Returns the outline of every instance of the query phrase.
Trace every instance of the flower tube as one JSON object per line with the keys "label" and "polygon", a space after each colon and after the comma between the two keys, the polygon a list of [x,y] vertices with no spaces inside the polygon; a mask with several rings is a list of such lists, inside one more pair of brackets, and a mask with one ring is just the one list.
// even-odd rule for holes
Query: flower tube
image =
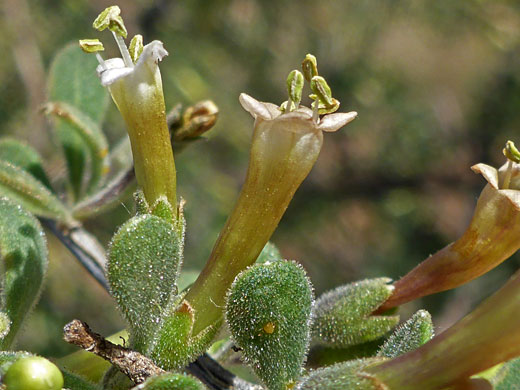
{"label": "flower tube", "polygon": [[[119,7],[113,6],[108,8],[100,14],[94,23],[94,27],[99,30],[107,28],[111,30],[123,57],[104,60],[96,53],[100,64],[97,68],[97,72],[103,86],[107,87],[115,103],[125,120],[133,154],[135,172],[138,184],[142,187],[147,200],[152,207],[162,197],[166,197],[175,210],[177,205],[176,192],[176,173],[174,159],[167,125],[161,75],[158,64],[168,53],[164,48],[162,42],[156,40],[142,47],[142,37],[138,35],[132,39],[129,51],[124,41],[126,30],[119,14]],[[90,40],[80,41],[83,46]]]}
{"label": "flower tube", "polygon": [[[298,94],[291,91],[291,87],[302,88],[302,82],[289,83],[289,100],[282,109],[273,104],[260,102],[245,94],[240,95],[240,103],[255,119],[254,129],[248,169],[246,179],[234,208],[219,236],[208,261],[199,277],[184,299],[193,309],[196,315],[193,333],[196,334],[221,319],[227,290],[238,273],[254,262],[276,228],[295,192],[312,168],[317,159],[323,143],[323,131],[330,132],[338,130],[356,117],[356,112],[325,115],[321,119],[313,114],[311,109],[299,106]],[[196,316],[197,311],[203,311],[204,316]],[[289,78],[296,76],[292,71]]]}
{"label": "flower tube", "polygon": [[520,355],[520,278],[520,272],[517,272],[502,288],[480,305],[471,313],[447,330],[419,348],[403,355],[366,370],[392,390],[439,390],[468,381],[471,376]]}
{"label": "flower tube", "polygon": [[[378,311],[382,311],[424,296],[451,289],[457,287],[478,277],[492,269],[508,258],[520,248],[520,165],[516,160],[510,160],[498,170],[485,164],[477,164],[472,167],[473,171],[482,175],[488,182],[479,197],[474,214],[469,226],[465,232],[458,240],[442,249],[425,260],[394,284],[395,289],[393,294],[381,307]],[[507,147],[515,147],[509,141]]]}

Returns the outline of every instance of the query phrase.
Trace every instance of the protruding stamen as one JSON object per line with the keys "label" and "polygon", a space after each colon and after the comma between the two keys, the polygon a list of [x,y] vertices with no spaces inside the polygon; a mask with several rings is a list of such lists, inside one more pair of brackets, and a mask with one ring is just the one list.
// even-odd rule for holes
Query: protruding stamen
{"label": "protruding stamen", "polygon": [[311,89],[315,93],[309,96],[314,100],[313,109],[317,109],[319,114],[326,114],[335,112],[340,106],[340,102],[332,97],[331,90],[324,78],[320,76],[314,76],[311,80]]}
{"label": "protruding stamen", "polygon": [[138,34],[132,38],[132,39],[129,46],[129,50],[130,56],[133,62],[136,63],[138,60],[143,50],[143,39],[142,35]]}
{"label": "protruding stamen", "polygon": [[305,58],[302,63],[302,68],[303,74],[305,78],[309,83],[314,76],[318,76],[317,61],[316,57],[315,56],[311,54],[307,54]]}
{"label": "protruding stamen", "polygon": [[123,37],[117,34],[116,32],[112,31],[114,38],[115,39],[122,56],[125,66],[131,68],[135,65],[134,64],[130,55],[130,54]]}
{"label": "protruding stamen", "polygon": [[105,62],[99,53],[99,51],[104,51],[104,47],[102,43],[97,39],[84,39],[79,41],[80,48],[85,52],[88,53],[95,53],[97,59],[100,65],[105,69],[107,68]]}
{"label": "protruding stamen", "polygon": [[516,147],[512,141],[508,140],[505,147],[503,151],[504,156],[508,159],[508,163],[506,173],[502,187],[502,189],[509,189],[509,187],[512,175],[513,166],[513,162],[520,163],[520,151]]}
{"label": "protruding stamen", "polygon": [[93,27],[99,31],[102,31],[108,28],[116,34],[125,38],[127,37],[127,31],[122,18],[120,15],[120,8],[117,6],[111,6],[102,11],[98,16],[93,23]]}
{"label": "protruding stamen", "polygon": [[287,78],[287,87],[289,99],[287,103],[286,111],[292,111],[294,104],[294,109],[298,109],[299,105],[301,101],[303,88],[304,84],[304,77],[302,73],[297,70],[292,70],[289,74]]}

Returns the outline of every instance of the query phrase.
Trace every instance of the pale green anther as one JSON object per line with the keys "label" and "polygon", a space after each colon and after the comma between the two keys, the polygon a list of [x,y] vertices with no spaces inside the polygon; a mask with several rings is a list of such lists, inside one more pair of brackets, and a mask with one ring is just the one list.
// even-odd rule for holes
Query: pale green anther
{"label": "pale green anther", "polygon": [[[292,70],[289,74],[287,78],[287,88],[290,101],[298,108],[302,97],[302,93],[304,84],[304,77],[302,73],[297,70]],[[290,106],[289,111],[293,110]]]}
{"label": "pale green anther", "polygon": [[95,53],[100,51],[104,51],[104,47],[102,43],[97,39],[82,39],[84,40],[79,40],[79,45],[84,52],[89,53]]}
{"label": "pale green anther", "polygon": [[318,75],[317,62],[317,60],[315,56],[311,54],[307,54],[305,58],[302,63],[302,66],[303,74],[305,78],[309,83],[313,77]]}
{"label": "pale green anther", "polygon": [[142,35],[138,34],[132,38],[132,39],[129,46],[129,50],[130,56],[133,62],[136,63],[140,56],[143,50],[143,39]]}
{"label": "pale green anther", "polygon": [[117,6],[110,6],[100,13],[93,23],[93,27],[98,31],[102,31],[108,28],[113,32],[120,36],[127,38],[127,31],[122,18],[120,15],[120,8]]}
{"label": "pale green anther", "polygon": [[504,149],[503,148],[503,153],[506,158],[511,161],[516,163],[520,163],[520,152],[512,141],[508,140]]}
{"label": "pale green anther", "polygon": [[334,103],[332,96],[331,90],[326,81],[323,77],[319,76],[313,76],[310,82],[310,86],[315,96],[310,96],[316,98],[327,108],[332,107]]}
{"label": "pale green anther", "polygon": [[332,105],[328,106],[328,107],[321,102],[317,97],[317,96],[313,94],[314,95],[310,95],[311,99],[314,99],[314,101],[311,105],[311,107],[314,111],[315,105],[318,104],[318,114],[321,115],[329,114],[334,112],[338,110],[340,106],[340,102],[332,97]]}
{"label": "pale green anther", "polygon": [[296,108],[295,103],[291,101],[290,107],[288,111],[287,108],[289,101],[285,101],[280,105],[279,109],[280,111],[286,113],[284,112],[289,112],[295,110]]}

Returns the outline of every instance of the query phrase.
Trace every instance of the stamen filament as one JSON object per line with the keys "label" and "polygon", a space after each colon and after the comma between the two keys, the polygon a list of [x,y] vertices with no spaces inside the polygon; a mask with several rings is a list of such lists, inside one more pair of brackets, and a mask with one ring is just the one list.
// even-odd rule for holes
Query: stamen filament
{"label": "stamen filament", "polygon": [[95,54],[97,59],[99,63],[103,69],[107,69],[105,62],[99,53],[96,52]]}
{"label": "stamen filament", "polygon": [[130,54],[123,37],[117,34],[113,31],[112,32],[112,33],[120,51],[125,65],[126,67],[133,68],[134,65],[132,60],[130,56]]}
{"label": "stamen filament", "polygon": [[509,160],[508,163],[506,173],[503,184],[503,188],[501,189],[509,189],[509,187],[512,175],[513,161]]}
{"label": "stamen filament", "polygon": [[317,125],[319,118],[319,100],[320,99],[316,98],[313,109],[313,114],[312,118],[315,124],[316,123]]}

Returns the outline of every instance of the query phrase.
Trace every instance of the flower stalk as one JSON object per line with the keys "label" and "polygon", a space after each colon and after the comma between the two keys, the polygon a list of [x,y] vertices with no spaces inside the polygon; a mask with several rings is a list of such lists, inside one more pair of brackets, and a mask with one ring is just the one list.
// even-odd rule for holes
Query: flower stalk
{"label": "flower stalk", "polygon": [[508,158],[508,162],[498,170],[485,164],[478,164],[472,167],[473,171],[482,175],[488,183],[483,190],[478,200],[474,214],[469,226],[465,232],[458,240],[442,249],[428,258],[399,280],[394,283],[395,289],[393,295],[380,307],[379,312],[425,296],[457,287],[478,277],[492,269],[508,258],[520,248],[520,165],[517,160],[509,159],[511,148],[514,144],[509,141],[504,152]]}

